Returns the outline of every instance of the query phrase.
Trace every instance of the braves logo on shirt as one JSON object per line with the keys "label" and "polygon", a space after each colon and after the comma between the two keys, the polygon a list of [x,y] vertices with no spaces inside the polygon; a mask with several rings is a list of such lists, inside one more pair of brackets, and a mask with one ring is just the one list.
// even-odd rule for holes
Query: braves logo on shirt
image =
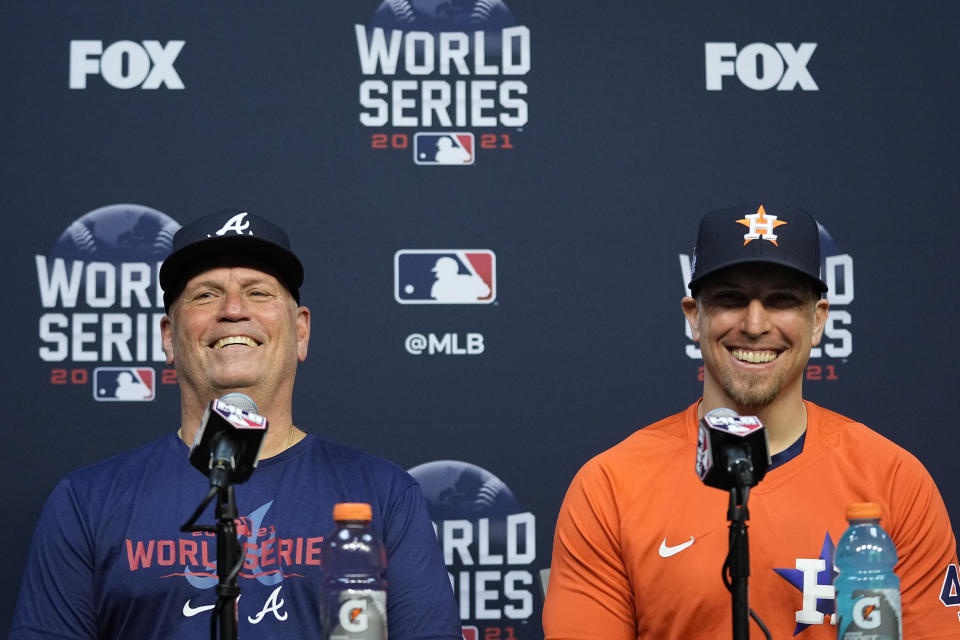
{"label": "braves logo on shirt", "polygon": [[[238,576],[241,581],[251,580],[267,586],[276,585],[263,606],[255,616],[248,616],[251,624],[257,624],[270,612],[280,621],[287,619],[281,589],[287,579],[306,577],[299,567],[320,566],[320,552],[323,536],[284,538],[279,536],[276,527],[266,522],[266,516],[274,501],[270,501],[249,514],[237,519],[237,535],[243,549],[244,561]],[[184,603],[183,612],[184,617],[192,617],[211,609],[212,590],[219,582],[216,564],[215,537],[194,534],[178,539],[125,540],[126,559],[131,573],[158,567],[183,567],[182,571],[174,571],[158,576],[162,578],[182,578],[199,591]]]}

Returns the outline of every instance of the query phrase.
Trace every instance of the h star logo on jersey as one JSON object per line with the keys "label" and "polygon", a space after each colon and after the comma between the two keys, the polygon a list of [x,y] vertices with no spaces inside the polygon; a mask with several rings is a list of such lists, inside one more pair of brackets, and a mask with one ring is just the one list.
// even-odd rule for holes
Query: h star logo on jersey
{"label": "h star logo on jersey", "polygon": [[769,240],[773,245],[778,246],[777,240],[778,236],[773,232],[777,227],[787,224],[787,221],[778,220],[776,215],[767,215],[764,208],[761,204],[756,213],[746,215],[744,219],[740,219],[735,221],[749,228],[748,231],[744,236],[744,245],[754,240],[760,239]]}
{"label": "h star logo on jersey", "polygon": [[775,568],[774,571],[802,593],[802,608],[795,613],[796,625],[793,636],[797,635],[812,624],[825,624],[825,615],[831,615],[830,624],[836,625],[835,606],[835,590],[832,583],[838,573],[834,568],[835,546],[828,532],[826,532],[819,558],[796,558],[795,569]]}

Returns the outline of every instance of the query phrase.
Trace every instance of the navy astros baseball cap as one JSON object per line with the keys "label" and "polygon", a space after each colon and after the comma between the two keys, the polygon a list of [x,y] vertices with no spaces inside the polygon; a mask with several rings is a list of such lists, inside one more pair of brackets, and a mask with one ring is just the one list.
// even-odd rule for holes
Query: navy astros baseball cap
{"label": "navy astros baseball cap", "polygon": [[162,264],[159,275],[160,285],[164,291],[164,307],[167,312],[191,277],[217,263],[228,259],[242,264],[245,259],[271,267],[299,305],[299,288],[303,282],[303,266],[291,249],[288,235],[282,228],[263,218],[239,209],[224,209],[204,216],[181,227],[173,236],[171,253]]}
{"label": "navy astros baseball cap", "polygon": [[820,273],[820,240],[818,222],[802,209],[761,202],[750,202],[712,211],[704,215],[700,222],[691,268],[690,289],[693,293],[706,276],[733,265],[755,262],[778,264],[795,270],[809,277],[822,295],[828,288]]}

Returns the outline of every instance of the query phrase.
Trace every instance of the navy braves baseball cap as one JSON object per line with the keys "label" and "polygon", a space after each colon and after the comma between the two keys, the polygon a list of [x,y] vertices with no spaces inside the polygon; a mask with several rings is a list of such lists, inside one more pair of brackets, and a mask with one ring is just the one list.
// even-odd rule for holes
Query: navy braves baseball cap
{"label": "navy braves baseball cap", "polygon": [[299,304],[299,288],[303,282],[303,266],[291,249],[288,234],[281,228],[268,220],[239,209],[224,209],[206,215],[183,226],[173,235],[171,252],[161,265],[159,276],[160,285],[164,291],[164,307],[167,312],[189,280],[197,274],[218,264],[245,264],[262,265],[271,269]]}
{"label": "navy braves baseball cap", "polygon": [[809,277],[821,295],[829,289],[820,273],[820,238],[818,222],[805,211],[799,208],[759,202],[750,202],[712,211],[704,215],[700,222],[691,268],[690,290],[694,293],[705,277],[727,267],[740,264],[757,262],[776,264],[793,269]]}

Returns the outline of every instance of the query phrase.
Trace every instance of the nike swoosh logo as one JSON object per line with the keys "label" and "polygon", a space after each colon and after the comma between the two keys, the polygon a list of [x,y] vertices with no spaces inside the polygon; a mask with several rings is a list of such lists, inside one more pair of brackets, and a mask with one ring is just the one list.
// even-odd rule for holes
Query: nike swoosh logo
{"label": "nike swoosh logo", "polygon": [[696,541],[692,535],[689,540],[678,545],[672,546],[668,546],[664,537],[659,549],[659,555],[664,558],[672,556],[690,547]]}
{"label": "nike swoosh logo", "polygon": [[214,605],[207,605],[196,607],[191,607],[189,598],[188,601],[184,604],[183,609],[183,615],[186,617],[192,617],[206,611],[211,610],[216,606]]}

